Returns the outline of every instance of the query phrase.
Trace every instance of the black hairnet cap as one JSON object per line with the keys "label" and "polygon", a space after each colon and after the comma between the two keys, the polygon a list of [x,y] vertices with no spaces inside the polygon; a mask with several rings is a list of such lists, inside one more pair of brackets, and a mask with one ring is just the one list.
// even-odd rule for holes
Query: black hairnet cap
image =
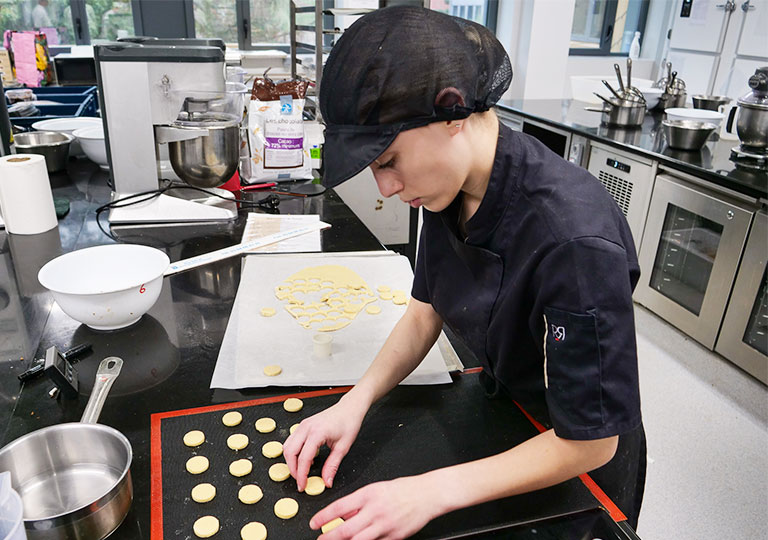
{"label": "black hairnet cap", "polygon": [[[420,7],[397,6],[377,10],[359,19],[344,33],[332,49],[324,69],[319,98],[319,105],[326,127],[323,159],[324,167],[323,185],[333,188],[360,172],[383,153],[401,131],[423,126],[433,122],[463,119],[473,113],[489,110],[508,88],[512,78],[510,61],[503,47],[490,30],[476,23]],[[445,107],[445,100],[438,100],[447,90],[461,96],[464,101]]]}

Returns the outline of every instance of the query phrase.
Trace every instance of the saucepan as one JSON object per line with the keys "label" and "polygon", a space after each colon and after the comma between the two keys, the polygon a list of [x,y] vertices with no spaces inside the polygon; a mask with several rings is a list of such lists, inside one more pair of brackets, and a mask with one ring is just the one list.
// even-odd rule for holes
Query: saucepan
{"label": "saucepan", "polygon": [[21,496],[24,509],[24,525],[29,540],[91,539],[100,540],[112,533],[123,521],[131,506],[133,495],[130,467],[132,460],[132,448],[126,437],[114,428],[96,423],[109,390],[122,367],[122,359],[115,357],[108,357],[102,361],[97,371],[96,382],[80,422],[58,424],[29,433],[13,441],[0,450],[0,469],[11,472],[13,489]]}
{"label": "saucepan", "polygon": [[299,235],[329,227],[327,223],[319,221],[313,224],[274,234],[173,263],[163,251],[152,247],[134,244],[114,244],[92,247],[74,251],[55,258],[43,266],[38,273],[38,281],[50,291],[61,309],[72,318],[96,330],[115,330],[135,324],[156,302],[161,292],[163,277],[168,276]]}

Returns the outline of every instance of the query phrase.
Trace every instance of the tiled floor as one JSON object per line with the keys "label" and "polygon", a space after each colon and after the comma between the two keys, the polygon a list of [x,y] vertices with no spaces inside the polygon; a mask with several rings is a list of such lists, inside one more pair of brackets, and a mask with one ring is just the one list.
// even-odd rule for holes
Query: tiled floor
{"label": "tiled floor", "polygon": [[642,307],[636,307],[636,313],[642,406],[648,443],[648,472],[644,502],[637,533],[643,540],[728,539],[768,539],[768,389],[721,357],[709,351]]}

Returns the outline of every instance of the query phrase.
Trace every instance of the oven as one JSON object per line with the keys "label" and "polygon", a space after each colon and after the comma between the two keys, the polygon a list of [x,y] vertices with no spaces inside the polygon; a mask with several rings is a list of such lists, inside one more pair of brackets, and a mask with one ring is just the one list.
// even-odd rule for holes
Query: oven
{"label": "oven", "polygon": [[715,350],[764,383],[768,384],[768,266],[768,214],[763,210],[755,215],[727,309]]}
{"label": "oven", "polygon": [[735,197],[690,184],[667,174],[659,174],[656,178],[639,255],[642,274],[634,295],[636,300],[708,348],[713,350],[754,212],[755,208]]}
{"label": "oven", "polygon": [[565,159],[584,168],[589,156],[590,140],[584,136],[513,114],[507,111],[496,109],[500,121],[512,129],[533,136],[554,152]]}

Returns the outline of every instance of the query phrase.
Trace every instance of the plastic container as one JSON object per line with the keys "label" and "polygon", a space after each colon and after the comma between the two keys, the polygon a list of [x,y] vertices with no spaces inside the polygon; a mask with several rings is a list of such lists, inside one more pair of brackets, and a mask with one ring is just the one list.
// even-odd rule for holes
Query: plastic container
{"label": "plastic container", "polygon": [[22,500],[16,491],[12,488],[10,472],[2,472],[0,475],[0,540],[26,540],[27,538],[24,525]]}
{"label": "plastic container", "polygon": [[685,120],[714,123],[716,127],[719,127],[724,117],[724,114],[717,111],[713,111],[704,109],[672,108],[665,109],[667,119],[672,120]]}
{"label": "plastic container", "polygon": [[639,31],[635,31],[629,50],[629,59],[635,60],[639,58],[641,45],[640,44],[640,37],[641,33]]}
{"label": "plastic container", "polygon": [[[33,100],[53,101],[59,104],[40,104],[35,106],[40,110],[35,116],[17,117],[12,118],[12,124],[23,127],[29,127],[36,122],[47,119],[69,117],[93,117],[98,115],[98,99],[96,86],[80,86],[62,87],[57,86],[53,87],[43,87],[32,89],[25,89],[33,92]],[[10,100],[9,93],[20,89],[6,91],[6,101]]]}

